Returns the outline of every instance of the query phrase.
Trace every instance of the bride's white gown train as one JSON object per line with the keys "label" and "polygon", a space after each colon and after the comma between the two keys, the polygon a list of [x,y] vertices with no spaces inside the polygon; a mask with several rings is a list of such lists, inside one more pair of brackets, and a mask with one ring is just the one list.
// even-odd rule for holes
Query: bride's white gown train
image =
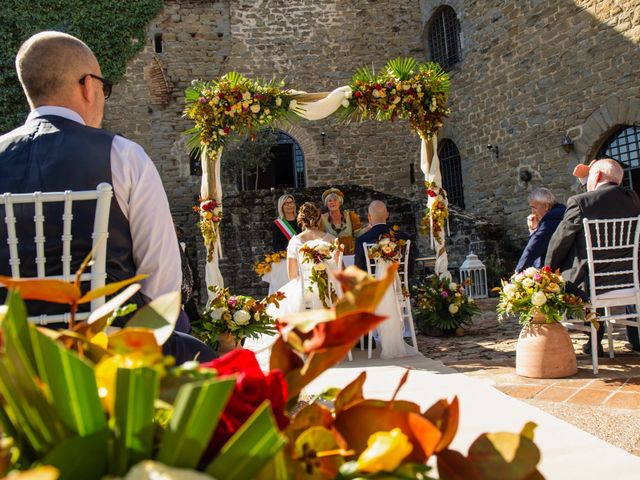
{"label": "bride's white gown train", "polygon": [[[419,353],[417,349],[409,345],[405,342],[403,337],[404,331],[404,325],[399,304],[393,286],[390,286],[383,297],[375,313],[378,315],[388,317],[377,328],[378,333],[377,338],[381,347],[380,359],[386,359],[416,355]],[[383,260],[378,260],[376,264],[376,278],[380,278],[384,276],[388,267],[388,263]],[[395,286],[400,292],[400,284]],[[399,279],[396,275],[396,283],[399,283]]]}

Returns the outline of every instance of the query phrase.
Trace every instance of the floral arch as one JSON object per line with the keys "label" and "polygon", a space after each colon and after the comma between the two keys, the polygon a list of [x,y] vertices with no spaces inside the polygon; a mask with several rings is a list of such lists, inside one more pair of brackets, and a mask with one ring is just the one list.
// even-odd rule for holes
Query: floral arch
{"label": "floral arch", "polygon": [[421,64],[412,58],[391,59],[378,75],[368,67],[361,68],[354,75],[349,85],[339,87],[331,92],[311,93],[287,89],[283,82],[259,83],[232,71],[210,82],[196,81],[186,90],[185,116],[195,121],[195,126],[185,133],[191,135],[188,145],[200,150],[203,170],[200,207],[196,207],[200,214],[200,225],[208,255],[206,279],[208,285],[224,286],[218,263],[221,257],[220,224],[222,217],[222,190],[220,178],[220,160],[224,146],[232,134],[254,134],[262,128],[287,124],[299,119],[318,120],[333,115],[345,122],[373,119],[379,121],[408,120],[411,130],[419,134],[421,141],[421,165],[427,189],[427,205],[422,222],[422,230],[429,233],[432,245],[436,251],[436,274],[449,275],[444,233],[448,217],[447,197],[443,188],[437,149],[437,133],[450,111],[446,105],[448,98],[449,78],[439,65],[434,63]]}

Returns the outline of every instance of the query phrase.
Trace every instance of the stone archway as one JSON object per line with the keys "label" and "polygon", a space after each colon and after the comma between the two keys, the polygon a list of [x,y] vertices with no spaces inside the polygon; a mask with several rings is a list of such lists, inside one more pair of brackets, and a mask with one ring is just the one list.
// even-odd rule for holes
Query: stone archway
{"label": "stone archway", "polygon": [[602,144],[619,126],[640,124],[640,98],[621,99],[612,95],[606,102],[588,116],[583,124],[568,129],[566,133],[574,141],[574,151],[579,163],[588,163],[597,153]]}

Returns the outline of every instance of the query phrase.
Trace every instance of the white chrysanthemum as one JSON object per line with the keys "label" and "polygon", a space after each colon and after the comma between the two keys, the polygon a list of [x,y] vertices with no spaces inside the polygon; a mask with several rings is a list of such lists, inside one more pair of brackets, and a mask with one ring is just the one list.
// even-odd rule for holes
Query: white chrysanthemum
{"label": "white chrysanthemum", "polygon": [[547,298],[545,294],[544,293],[539,291],[534,293],[531,298],[531,301],[534,306],[538,306],[538,307],[543,305],[547,302]]}
{"label": "white chrysanthemum", "polygon": [[235,312],[233,316],[234,322],[238,325],[242,326],[248,324],[251,318],[251,314],[248,312],[244,310],[240,310],[236,312]]}

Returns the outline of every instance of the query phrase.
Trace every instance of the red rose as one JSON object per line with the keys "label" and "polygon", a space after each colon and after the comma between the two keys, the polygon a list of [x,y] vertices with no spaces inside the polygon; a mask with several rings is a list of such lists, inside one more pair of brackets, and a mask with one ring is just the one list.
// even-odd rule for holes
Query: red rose
{"label": "red rose", "polygon": [[215,204],[213,201],[209,201],[203,204],[202,204],[200,208],[205,211],[210,211],[214,209],[215,208]]}
{"label": "red rose", "polygon": [[428,192],[427,193],[429,197],[435,197],[437,196],[436,192],[430,189],[426,191]]}
{"label": "red rose", "polygon": [[230,127],[226,126],[223,129],[224,133],[227,134],[230,132]]}
{"label": "red rose", "polygon": [[381,90],[382,88],[383,87],[379,84],[375,84],[374,87],[377,90]]}
{"label": "red rose", "polygon": [[544,266],[542,269],[543,272],[546,273],[551,273],[552,271],[550,267],[551,266]]}
{"label": "red rose", "polygon": [[221,416],[211,441],[206,455],[209,459],[214,457],[220,449],[245,422],[264,400],[270,400],[271,408],[280,430],[285,430],[290,420],[283,414],[288,395],[287,385],[281,370],[272,370],[266,376],[262,372],[253,352],[243,349],[236,349],[225,355],[210,362],[201,364],[202,368],[216,369],[220,377],[235,375],[237,379],[233,392]]}
{"label": "red rose", "polygon": [[224,94],[220,92],[219,94],[218,92],[218,98],[220,99],[224,99],[225,97],[225,95]]}
{"label": "red rose", "polygon": [[354,93],[354,97],[357,98],[361,98],[363,94],[361,93],[363,92],[357,91]]}

